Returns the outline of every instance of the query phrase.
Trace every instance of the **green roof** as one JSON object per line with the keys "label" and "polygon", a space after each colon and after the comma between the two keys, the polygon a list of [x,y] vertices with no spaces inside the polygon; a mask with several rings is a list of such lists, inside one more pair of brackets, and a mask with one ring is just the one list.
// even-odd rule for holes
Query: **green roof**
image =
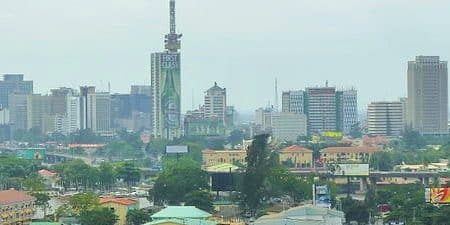
{"label": "green roof", "polygon": [[153,221],[145,224],[143,225],[157,225],[165,223],[174,223],[182,225],[217,225],[217,223],[213,221],[206,220],[200,219],[193,219],[187,218],[185,219],[166,219]]}
{"label": "green roof", "polygon": [[208,213],[193,206],[169,206],[150,217],[153,219],[169,219],[174,218],[178,219],[191,218],[202,219],[210,217],[212,215]]}
{"label": "green roof", "polygon": [[31,222],[31,224],[29,225],[60,225],[63,223],[53,222]]}

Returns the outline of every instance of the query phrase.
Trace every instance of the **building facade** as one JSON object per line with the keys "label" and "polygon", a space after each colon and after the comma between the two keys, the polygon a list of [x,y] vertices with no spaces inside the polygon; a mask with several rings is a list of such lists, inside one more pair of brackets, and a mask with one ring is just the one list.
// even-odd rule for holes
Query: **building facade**
{"label": "building facade", "polygon": [[159,137],[167,139],[173,139],[181,135],[181,88],[180,65],[180,51],[181,43],[180,39],[182,35],[176,33],[175,16],[175,0],[170,0],[170,30],[169,34],[165,35],[165,52],[151,53],[151,78],[152,86],[153,108],[153,128],[152,132],[155,137]]}
{"label": "building facade", "polygon": [[358,121],[357,95],[357,91],[354,89],[349,90],[336,91],[337,103],[337,130],[345,133],[346,134],[350,133],[352,128]]}
{"label": "building facade", "polygon": [[407,113],[408,117],[407,121],[407,125],[423,134],[437,135],[448,134],[448,80],[447,61],[440,61],[439,56],[417,56],[415,60],[408,62],[408,69],[407,71],[408,77],[407,81],[408,85],[408,105]]}
{"label": "building facade", "polygon": [[337,115],[336,92],[335,87],[317,87],[315,88],[306,88],[306,111],[308,123],[308,133],[311,134],[324,132],[329,131],[336,131],[338,123]]}
{"label": "building facade", "polygon": [[380,150],[376,147],[366,147],[368,146],[357,147],[351,146],[353,147],[330,147],[320,150],[320,158],[322,162],[327,163],[350,163],[348,162],[357,163],[369,163],[371,156]]}
{"label": "building facade", "polygon": [[107,197],[101,197],[99,201],[100,205],[109,209],[113,210],[118,219],[115,225],[126,225],[127,223],[126,218],[128,211],[135,209],[139,209],[139,204],[137,200],[129,198]]}
{"label": "building facade", "polygon": [[245,159],[247,156],[247,151],[245,150],[211,150],[207,149],[202,151],[203,166],[208,167],[223,164],[240,164],[242,165],[246,163]]}
{"label": "building facade", "polygon": [[405,114],[404,109],[404,104],[399,101],[394,101],[392,102],[373,102],[368,105],[367,116],[367,124],[368,134],[372,135],[389,136],[400,136],[403,131],[405,127],[405,123],[404,118]]}
{"label": "building facade", "polygon": [[284,165],[290,168],[309,168],[313,166],[313,151],[309,149],[295,145],[293,145],[281,150],[278,152],[280,164]]}
{"label": "building facade", "polygon": [[305,114],[305,92],[301,90],[297,90],[299,91],[286,91],[282,93],[282,112],[289,112]]}
{"label": "building facade", "polygon": [[226,88],[222,88],[218,86],[216,82],[215,82],[213,87],[209,88],[206,92],[206,94],[204,98],[204,110],[205,118],[208,119],[214,119],[220,121],[224,124],[225,124],[226,103]]}
{"label": "building facade", "polygon": [[0,81],[0,106],[3,108],[8,108],[9,106],[9,95],[14,94],[23,94],[28,95],[33,93],[33,81],[25,81],[24,79],[24,75],[22,74],[5,74],[2,81]]}
{"label": "building facade", "polygon": [[26,225],[30,224],[34,214],[35,210],[34,202],[35,198],[27,194],[27,193],[14,190],[7,190],[3,191],[0,191],[0,224],[5,225],[16,225],[20,224],[22,225]]}
{"label": "building facade", "polygon": [[299,137],[307,136],[307,120],[305,114],[301,114],[290,112],[281,112],[279,113],[272,113],[271,123],[272,131],[272,137],[279,141],[297,141]]}

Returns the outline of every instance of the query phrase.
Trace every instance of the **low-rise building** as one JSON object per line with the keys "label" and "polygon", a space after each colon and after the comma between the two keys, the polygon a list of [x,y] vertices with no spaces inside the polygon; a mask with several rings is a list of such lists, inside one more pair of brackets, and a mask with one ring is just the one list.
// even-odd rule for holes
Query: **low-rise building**
{"label": "low-rise building", "polygon": [[347,162],[364,163],[368,163],[370,159],[373,154],[379,151],[378,147],[357,146],[357,147],[354,146],[350,147],[331,147],[325,148],[320,151],[320,157],[322,162],[327,163],[343,163]]}
{"label": "low-rise building", "polygon": [[309,149],[295,145],[283,149],[278,152],[279,156],[279,160],[281,164],[285,165],[291,168],[308,168],[312,166],[313,164],[313,151]]}
{"label": "low-rise building", "polygon": [[216,225],[217,223],[211,220],[212,216],[210,213],[204,211],[197,208],[193,206],[169,206],[164,209],[158,212],[151,216],[153,221],[143,225]]}
{"label": "low-rise building", "polygon": [[244,150],[213,150],[207,149],[202,151],[203,165],[205,167],[207,167],[226,163],[231,164],[245,164],[245,159],[247,156],[247,152]]}
{"label": "low-rise building", "polygon": [[27,194],[27,193],[14,190],[7,190],[3,191],[0,191],[0,225],[16,225],[18,224],[23,225],[27,225],[31,223],[31,220],[34,214],[35,210],[34,204],[35,198]]}
{"label": "low-rise building", "polygon": [[139,208],[139,204],[137,200],[129,198],[104,197],[101,197],[99,203],[104,207],[114,210],[114,211],[118,218],[116,225],[126,225],[126,218],[128,211],[133,209],[137,209]]}
{"label": "low-rise building", "polygon": [[272,133],[273,138],[279,141],[296,141],[300,137],[307,136],[307,120],[305,114],[299,114],[291,112],[280,112],[278,113],[272,113],[272,119],[271,117],[272,125]]}
{"label": "low-rise building", "polygon": [[343,225],[345,222],[345,216],[344,212],[339,211],[320,207],[310,205],[308,206],[301,206],[292,208],[287,210],[280,213],[263,216],[257,219],[253,224],[256,225],[273,225],[277,224],[302,225]]}

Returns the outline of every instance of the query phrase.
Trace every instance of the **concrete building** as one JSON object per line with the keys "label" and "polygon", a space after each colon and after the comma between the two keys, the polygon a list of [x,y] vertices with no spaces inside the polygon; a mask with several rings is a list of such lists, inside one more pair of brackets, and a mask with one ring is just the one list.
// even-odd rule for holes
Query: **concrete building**
{"label": "concrete building", "polygon": [[308,168],[312,167],[313,163],[313,151],[309,149],[295,145],[293,145],[279,151],[279,153],[278,151],[280,164],[284,165],[290,168]]}
{"label": "concrete building", "polygon": [[305,205],[292,208],[277,214],[266,215],[259,218],[252,224],[256,225],[315,225],[341,225],[345,224],[345,216],[344,212],[311,205]]}
{"label": "concrete building", "polygon": [[272,114],[274,113],[274,109],[272,108],[260,108],[256,110],[255,111],[255,124],[261,126],[261,128],[263,131],[270,132],[272,128]]}
{"label": "concrete building", "polygon": [[93,86],[83,86],[81,87],[80,88],[80,128],[83,129],[93,129],[93,125],[94,125],[92,121],[95,121],[95,112],[91,111],[96,108],[92,106],[95,105],[95,98],[92,97],[95,96],[95,87]]}
{"label": "concrete building", "polygon": [[139,209],[139,203],[137,200],[129,198],[107,197],[101,197],[99,201],[100,205],[107,208],[114,210],[114,212],[118,219],[115,225],[126,225],[127,223],[126,218],[128,211],[136,209]]}
{"label": "concrete building", "polygon": [[235,163],[244,164],[246,163],[247,151],[245,150],[211,150],[207,149],[202,151],[203,166],[208,167],[223,164],[233,164]]}
{"label": "concrete building", "polygon": [[130,92],[131,95],[144,95],[151,96],[151,86],[149,85],[131,85]]}
{"label": "concrete building", "polygon": [[0,81],[0,106],[3,108],[8,108],[9,106],[9,95],[14,94],[23,94],[27,95],[33,93],[33,81],[25,81],[24,79],[24,75],[22,74],[5,74],[2,81]]}
{"label": "concrete building", "polygon": [[364,146],[360,147],[328,147],[320,150],[320,157],[322,162],[329,163],[346,163],[351,162],[364,163],[368,163],[373,154],[381,150],[376,147],[371,147]]}
{"label": "concrete building", "polygon": [[218,86],[216,82],[215,82],[213,87],[209,88],[206,92],[206,94],[204,98],[204,108],[205,118],[208,119],[214,119],[220,121],[225,124],[226,103],[226,88],[222,88]]}
{"label": "concrete building", "polygon": [[182,35],[176,33],[175,16],[175,0],[170,0],[170,30],[169,34],[165,35],[165,52],[151,53],[151,77],[152,87],[153,109],[153,127],[152,131],[154,136],[171,140],[180,136],[181,134],[181,83],[180,60],[180,51],[181,43],[180,39]]}
{"label": "concrete building", "polygon": [[408,94],[407,113],[408,117],[407,121],[407,125],[423,134],[437,135],[448,134],[448,128],[447,124],[448,120],[448,80],[447,61],[440,61],[439,56],[416,56],[415,61],[408,61],[408,77],[407,81],[408,85]]}
{"label": "concrete building", "polygon": [[283,112],[279,113],[272,113],[271,117],[272,129],[272,134],[273,138],[279,141],[297,141],[298,137],[307,136],[307,120],[305,114],[299,114],[291,112]]}
{"label": "concrete building", "polygon": [[28,103],[28,95],[26,94],[11,94],[10,93],[8,102],[9,102],[10,117],[10,121],[12,124],[12,129],[13,131],[18,130],[27,130],[28,128],[28,109],[27,111]]}
{"label": "concrete building", "polygon": [[305,114],[305,92],[301,90],[297,90],[299,91],[286,91],[282,93],[282,112],[289,112]]}
{"label": "concrete building", "polygon": [[400,136],[403,131],[405,127],[405,123],[404,119],[405,115],[404,108],[404,104],[399,101],[393,101],[391,102],[373,102],[368,105],[367,116],[367,122],[368,134],[372,135],[389,136]]}
{"label": "concrete building", "polygon": [[336,91],[337,101],[336,99],[337,105],[337,130],[344,132],[344,134],[348,134],[351,130],[351,129],[358,121],[357,95],[357,91],[354,89],[349,90]]}
{"label": "concrete building", "polygon": [[327,131],[336,131],[338,123],[337,113],[336,94],[336,87],[315,87],[313,88],[306,88],[307,99],[306,110],[307,117],[308,123],[308,133],[310,134],[319,133]]}
{"label": "concrete building", "polygon": [[27,193],[14,190],[6,190],[4,191],[0,191],[0,224],[5,225],[18,225],[16,224],[26,225],[30,224],[35,211],[35,207],[34,204],[35,198],[27,194]]}
{"label": "concrete building", "polygon": [[95,127],[93,131],[102,135],[104,135],[108,136],[112,135],[111,122],[111,100],[109,92],[96,92],[95,95]]}

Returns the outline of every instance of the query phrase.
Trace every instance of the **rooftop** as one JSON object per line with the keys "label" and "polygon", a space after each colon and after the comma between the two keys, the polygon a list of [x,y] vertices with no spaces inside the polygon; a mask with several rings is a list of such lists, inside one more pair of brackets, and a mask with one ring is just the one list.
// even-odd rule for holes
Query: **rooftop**
{"label": "rooftop", "polygon": [[360,146],[354,146],[350,147],[331,147],[325,148],[320,151],[322,153],[373,153],[378,151],[380,150],[376,147]]}
{"label": "rooftop", "polygon": [[101,197],[99,203],[100,201],[100,204],[110,203],[114,203],[122,205],[133,205],[138,203],[138,201],[134,199],[129,198],[125,198],[109,197]]}
{"label": "rooftop", "polygon": [[291,145],[293,146],[290,146],[281,150],[280,152],[303,152],[312,153],[313,151],[309,149],[296,145]]}
{"label": "rooftop", "polygon": [[218,173],[227,173],[231,171],[231,172],[235,172],[239,170],[240,168],[237,166],[232,164],[226,163],[222,163],[224,164],[220,164],[211,166],[205,168],[205,171],[209,172]]}
{"label": "rooftop", "polygon": [[0,205],[7,205],[21,202],[28,201],[34,201],[34,197],[33,197],[29,195],[25,192],[22,192],[14,190],[6,190],[4,191],[0,191]]}
{"label": "rooftop", "polygon": [[166,219],[153,221],[145,224],[143,225],[150,225],[169,224],[190,225],[216,225],[217,223],[213,221],[206,220],[200,219],[194,219],[187,218],[183,219]]}
{"label": "rooftop", "polygon": [[151,216],[153,220],[154,219],[170,219],[174,218],[179,219],[184,219],[188,218],[195,219],[205,219],[212,216],[212,215],[208,213],[193,206],[169,206]]}

